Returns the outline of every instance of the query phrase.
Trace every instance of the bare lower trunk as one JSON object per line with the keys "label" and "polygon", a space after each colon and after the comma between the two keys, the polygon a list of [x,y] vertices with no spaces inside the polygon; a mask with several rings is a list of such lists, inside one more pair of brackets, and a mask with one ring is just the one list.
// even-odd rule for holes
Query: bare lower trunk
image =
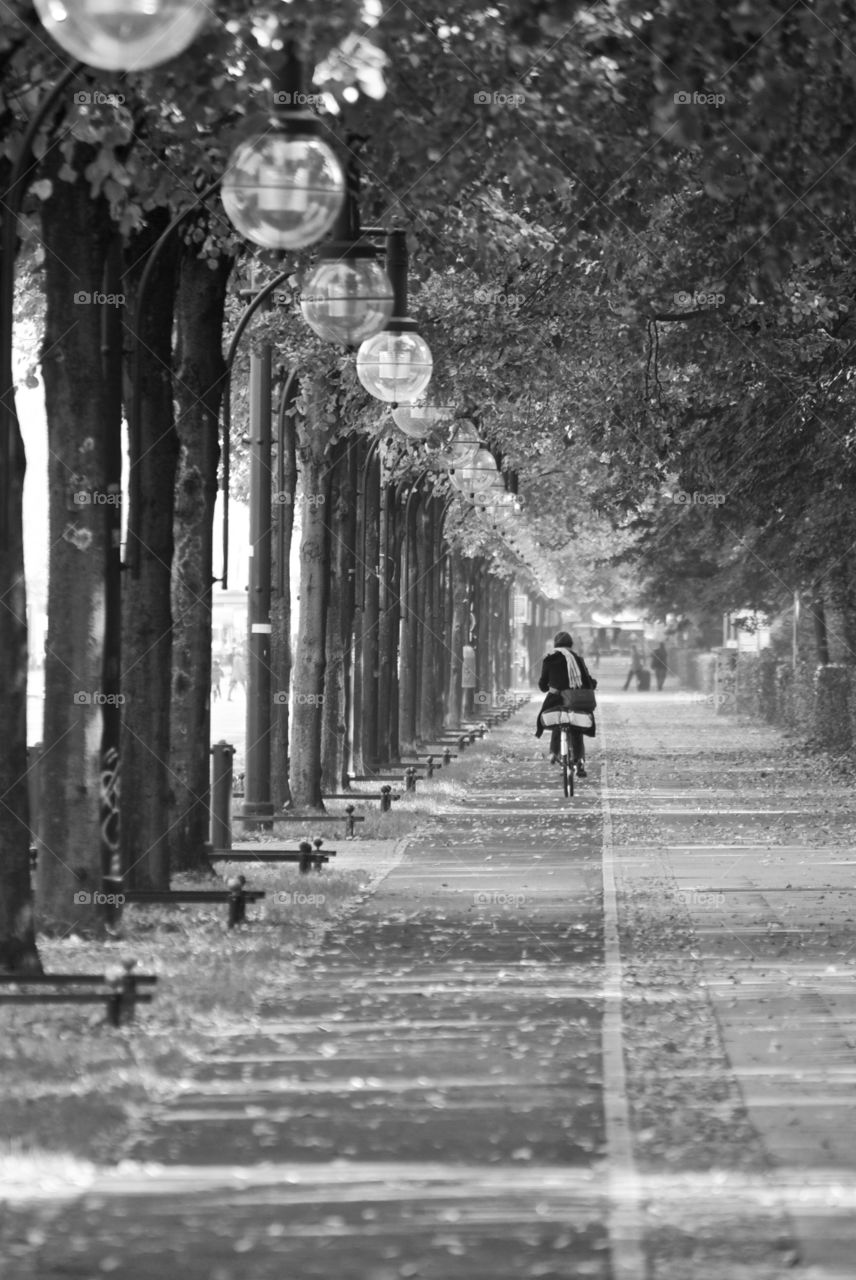
{"label": "bare lower trunk", "polygon": [[405,513],[404,537],[401,552],[401,616],[400,639],[399,717],[398,736],[401,756],[411,756],[416,748],[416,730],[419,680],[418,671],[419,634],[424,626],[419,606],[424,600],[420,579],[425,569],[424,555],[420,555],[420,540],[417,536],[418,509],[424,499],[424,495],[411,494],[408,498]]}
{"label": "bare lower trunk", "polygon": [[322,788],[324,792],[337,792],[342,781],[345,741],[345,651],[344,632],[347,626],[347,607],[346,594],[351,555],[341,532],[347,521],[352,497],[350,490],[350,473],[347,441],[338,441],[334,449],[329,492],[330,500],[326,512],[332,542],[330,556],[329,590],[326,623],[325,651],[326,659],[322,721]]}
{"label": "bare lower trunk", "polygon": [[381,466],[380,461],[375,454],[367,465],[364,480],[364,497],[362,507],[363,537],[362,541],[363,583],[360,638],[360,717],[354,728],[361,748],[362,773],[377,771],[379,761],[378,750],[378,661],[379,647],[378,630],[379,608],[379,539]]}
{"label": "bare lower trunk", "polygon": [[222,258],[215,271],[191,249],[185,248],[180,267],[176,309],[177,334],[176,379],[177,428],[180,446],[174,517],[175,551],[172,576],[173,643],[170,730],[170,798],[169,831],[170,864],[173,869],[204,868],[209,837],[210,721],[213,525],[219,455],[218,424],[224,365],[221,351],[224,305],[231,260]]}
{"label": "bare lower trunk", "polygon": [[[122,866],[128,886],[140,889],[168,888],[171,779],[169,765],[172,636],[171,591],[174,495],[179,443],[173,418],[171,348],[175,286],[175,253],[169,248],[162,256],[149,282],[140,331],[140,420],[134,424],[133,396],[125,397],[131,407],[129,509],[123,605],[123,707],[121,828]],[[137,275],[166,219],[161,210],[127,249]]]}
{"label": "bare lower trunk", "polygon": [[447,696],[447,724],[456,729],[461,724],[463,699],[462,684],[463,648],[468,636],[470,605],[470,583],[471,563],[456,552],[452,557],[452,613],[450,633],[450,651],[449,680]]}
{"label": "bare lower trunk", "polygon": [[326,388],[320,383],[309,383],[304,390],[305,411],[299,425],[298,450],[302,481],[303,503],[299,632],[293,672],[293,691],[291,729],[291,767],[290,780],[293,804],[296,809],[323,809],[321,777],[322,712],[325,680],[325,642],[330,564],[330,545],[326,508],[329,492],[329,463],[324,450],[326,435],[320,409]]}
{"label": "bare lower trunk", "polygon": [[293,409],[297,388],[296,378],[290,377],[284,389],[280,407],[277,437],[277,460],[274,480],[271,615],[271,652],[273,703],[271,710],[271,797],[275,811],[281,810],[291,799],[289,764],[290,695],[292,678],[291,617],[291,577],[290,564],[297,480],[296,447],[296,425]]}
{"label": "bare lower trunk", "polygon": [[[101,296],[105,260],[112,234],[106,203],[92,200],[82,177],[72,184],[59,180],[59,153],[48,158],[54,191],[42,208],[42,229],[46,245],[46,323],[43,368],[48,426],[49,546],[48,636],[46,648],[43,747],[39,768],[42,802],[38,822],[38,896],[41,925],[52,931],[98,933],[104,923],[96,899],[103,887],[100,823],[102,709],[106,699],[118,697],[102,688],[105,623],[105,578],[111,511],[121,496],[109,491],[105,463],[110,425],[101,367],[102,307],[94,298]],[[91,150],[78,148],[73,159],[80,172],[92,160]]]}
{"label": "bare lower trunk", "polygon": [[40,964],[36,949],[29,863],[29,821],[27,787],[27,629],[23,550],[23,520],[22,503],[25,463],[23,444],[14,410],[14,395],[10,371],[11,344],[0,356],[0,415],[11,440],[8,455],[0,459],[0,476],[10,502],[6,510],[0,510],[0,520],[6,519],[5,535],[0,537],[0,595],[5,605],[0,610],[0,715],[4,727],[0,764],[0,793],[4,798],[0,811],[0,971],[38,971]]}

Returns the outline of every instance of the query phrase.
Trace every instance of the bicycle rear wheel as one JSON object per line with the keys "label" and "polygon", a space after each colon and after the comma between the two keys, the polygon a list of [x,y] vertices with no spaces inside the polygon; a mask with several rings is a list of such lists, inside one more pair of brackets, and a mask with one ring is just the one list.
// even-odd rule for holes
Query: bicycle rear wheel
{"label": "bicycle rear wheel", "polygon": [[574,796],[574,769],[569,738],[569,734],[565,731],[562,736],[562,742],[563,748],[562,755],[563,783],[564,795],[566,798]]}

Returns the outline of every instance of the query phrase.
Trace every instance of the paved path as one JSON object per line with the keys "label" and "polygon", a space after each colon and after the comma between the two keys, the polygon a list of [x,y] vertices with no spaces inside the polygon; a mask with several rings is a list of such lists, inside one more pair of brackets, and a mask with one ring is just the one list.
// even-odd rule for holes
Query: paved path
{"label": "paved path", "polygon": [[241,1035],[216,1038],[171,1102],[141,1117],[120,1166],[56,1206],[51,1232],[24,1245],[26,1209],[18,1224],[10,1280],[119,1275],[138,1280],[181,1274],[187,1280],[328,1280],[465,1280],[779,1280],[786,1273],[818,1280],[852,1280],[856,1272],[856,1150],[852,813],[849,792],[833,788],[819,809],[801,765],[773,731],[736,729],[691,694],[621,693],[618,666],[602,663],[602,734],[591,752],[590,777],[569,805],[524,712],[494,734],[470,798],[409,849],[371,898],[331,929],[319,958],[275,976]]}

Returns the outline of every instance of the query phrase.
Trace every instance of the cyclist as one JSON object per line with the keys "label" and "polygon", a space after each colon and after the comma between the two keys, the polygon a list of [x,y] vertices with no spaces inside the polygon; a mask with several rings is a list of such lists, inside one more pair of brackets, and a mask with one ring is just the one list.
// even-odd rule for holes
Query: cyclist
{"label": "cyclist", "polygon": [[[573,639],[567,631],[560,631],[554,636],[553,647],[543,659],[541,674],[538,683],[539,689],[547,694],[539,712],[535,736],[540,737],[545,729],[540,716],[542,712],[552,710],[562,705],[561,691],[572,687],[568,664],[575,663],[578,671],[582,687],[593,689],[597,688],[597,681],[590,673],[582,657],[573,651]],[[572,728],[570,732],[573,752],[573,761],[578,777],[586,777],[584,736],[595,736],[595,723],[592,715],[592,727],[587,730]],[[561,729],[555,726],[551,730],[551,743],[550,762],[555,763],[559,760]]]}

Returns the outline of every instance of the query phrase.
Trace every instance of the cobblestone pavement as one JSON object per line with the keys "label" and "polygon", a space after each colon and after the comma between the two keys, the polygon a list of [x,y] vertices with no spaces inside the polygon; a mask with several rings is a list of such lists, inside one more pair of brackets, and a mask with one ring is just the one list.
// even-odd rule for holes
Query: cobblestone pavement
{"label": "cobblestone pavement", "polygon": [[737,726],[688,693],[622,693],[618,663],[602,662],[598,737],[590,753],[589,776],[570,802],[532,734],[535,704],[493,734],[470,794],[416,841],[369,898],[331,927],[319,951],[273,976],[241,1035],[217,1035],[171,1100],[138,1116],[119,1165],[60,1195],[22,1197],[6,1219],[3,1280],[119,1275],[136,1280],[180,1273],[188,1280],[303,1278],[466,1280],[711,1280],[852,1279],[856,1271],[854,1052],[853,818],[849,790],[827,782],[821,795],[788,743],[773,730]]}

